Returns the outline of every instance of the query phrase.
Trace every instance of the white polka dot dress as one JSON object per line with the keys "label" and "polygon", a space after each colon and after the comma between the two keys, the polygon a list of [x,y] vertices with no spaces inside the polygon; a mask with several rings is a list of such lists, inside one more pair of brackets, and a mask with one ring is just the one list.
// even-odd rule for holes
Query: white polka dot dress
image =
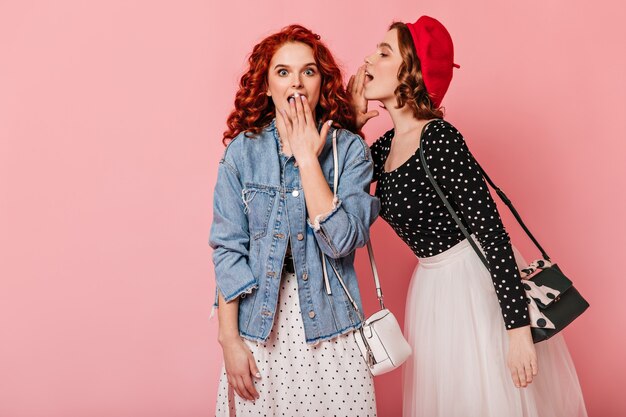
{"label": "white polka dot dress", "polygon": [[[424,150],[429,169],[466,226],[476,237],[490,263],[491,275],[506,327],[510,329],[525,326],[530,323],[525,294],[521,284],[521,278],[515,264],[511,243],[483,177],[460,132],[445,120],[436,120],[427,125],[420,145]],[[423,169],[418,150],[401,166],[389,173],[383,169],[390,150],[394,132],[392,129],[375,142],[371,148],[374,165],[374,181],[378,181],[376,193],[381,202],[380,216],[385,219],[420,259],[440,254],[465,239],[462,233],[432,186]]]}
{"label": "white polka dot dress", "polygon": [[309,416],[374,417],[376,413],[373,379],[351,333],[313,345],[306,344],[299,302],[296,274],[283,271],[282,281],[274,325],[266,343],[244,340],[253,353],[262,377],[254,382],[260,398],[254,402],[242,399],[229,387],[224,369],[219,382],[216,416],[220,417],[263,416]]}

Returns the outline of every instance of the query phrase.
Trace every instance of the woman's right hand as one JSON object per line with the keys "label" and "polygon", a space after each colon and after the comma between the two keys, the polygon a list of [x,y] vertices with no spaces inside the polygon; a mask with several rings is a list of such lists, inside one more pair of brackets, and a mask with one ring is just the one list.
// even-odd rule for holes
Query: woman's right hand
{"label": "woman's right hand", "polygon": [[351,76],[346,89],[351,96],[351,103],[356,116],[356,124],[357,130],[361,130],[368,120],[379,115],[379,111],[374,110],[367,112],[368,102],[364,95],[365,69],[365,65],[363,65],[358,69],[356,74]]}
{"label": "woman's right hand", "polygon": [[538,373],[538,364],[536,350],[532,338],[530,325],[506,331],[509,337],[509,350],[507,360],[507,365],[510,371],[513,382],[517,388],[526,387],[530,384]]}
{"label": "woman's right hand", "polygon": [[237,395],[244,399],[253,401],[260,397],[253,383],[253,378],[261,379],[261,376],[252,353],[239,335],[237,335],[229,339],[220,341],[223,350],[225,369],[228,382],[233,388]]}

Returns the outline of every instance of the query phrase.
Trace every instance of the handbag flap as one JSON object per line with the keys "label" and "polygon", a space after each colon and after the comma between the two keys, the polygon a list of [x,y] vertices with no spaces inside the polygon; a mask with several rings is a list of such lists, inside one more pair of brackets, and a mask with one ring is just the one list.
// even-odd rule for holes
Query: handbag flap
{"label": "handbag flap", "polygon": [[541,294],[533,297],[539,308],[544,309],[561,296],[573,286],[572,281],[567,278],[561,271],[556,264],[541,270],[528,280],[533,282]]}
{"label": "handbag flap", "polygon": [[562,293],[563,293],[572,287],[572,281],[567,278],[561,271],[557,264],[553,264],[552,266],[547,268],[543,269],[534,276],[532,280],[536,285],[541,286],[546,286],[554,289]]}
{"label": "handbag flap", "polygon": [[390,313],[388,309],[382,309],[373,314],[365,321],[365,325],[370,325],[382,319],[388,315]]}

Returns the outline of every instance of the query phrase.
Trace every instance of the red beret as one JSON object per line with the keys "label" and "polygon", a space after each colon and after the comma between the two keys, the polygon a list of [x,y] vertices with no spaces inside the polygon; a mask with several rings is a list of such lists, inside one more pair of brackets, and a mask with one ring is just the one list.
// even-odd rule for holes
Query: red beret
{"label": "red beret", "polygon": [[449,87],[453,74],[453,67],[460,68],[458,65],[454,64],[452,39],[449,33],[443,25],[436,19],[426,16],[422,16],[414,23],[405,23],[411,33],[416,52],[421,64],[421,69],[426,89],[435,107],[439,107]]}

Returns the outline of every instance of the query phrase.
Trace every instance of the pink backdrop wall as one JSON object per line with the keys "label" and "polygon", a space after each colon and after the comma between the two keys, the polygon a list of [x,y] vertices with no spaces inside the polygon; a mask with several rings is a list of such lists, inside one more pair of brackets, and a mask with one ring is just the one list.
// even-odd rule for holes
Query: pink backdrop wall
{"label": "pink backdrop wall", "polygon": [[[222,352],[216,341],[217,320],[208,321],[214,283],[207,241],[217,163],[223,150],[220,139],[246,55],[261,37],[295,21],[309,26],[321,34],[350,74],[394,19],[406,21],[428,13],[446,23],[456,43],[458,70],[446,101],[448,118],[463,132],[477,157],[511,197],[540,239],[591,302],[592,308],[565,332],[592,416],[626,415],[626,400],[619,383],[626,372],[626,337],[622,251],[626,247],[624,142],[626,138],[625,9],[618,0],[593,3],[580,1],[504,2],[498,0],[425,2],[344,2],[323,0],[303,6],[292,2],[123,1],[0,1],[0,417],[212,416]],[[404,294],[416,260],[380,219],[372,231],[388,304],[403,321]],[[376,378],[380,417],[400,415],[400,373]],[[367,310],[376,308],[363,252],[358,257]],[[371,142],[390,125],[383,115],[367,126],[367,140]],[[518,228],[511,227],[511,235],[529,257],[534,256]]]}

